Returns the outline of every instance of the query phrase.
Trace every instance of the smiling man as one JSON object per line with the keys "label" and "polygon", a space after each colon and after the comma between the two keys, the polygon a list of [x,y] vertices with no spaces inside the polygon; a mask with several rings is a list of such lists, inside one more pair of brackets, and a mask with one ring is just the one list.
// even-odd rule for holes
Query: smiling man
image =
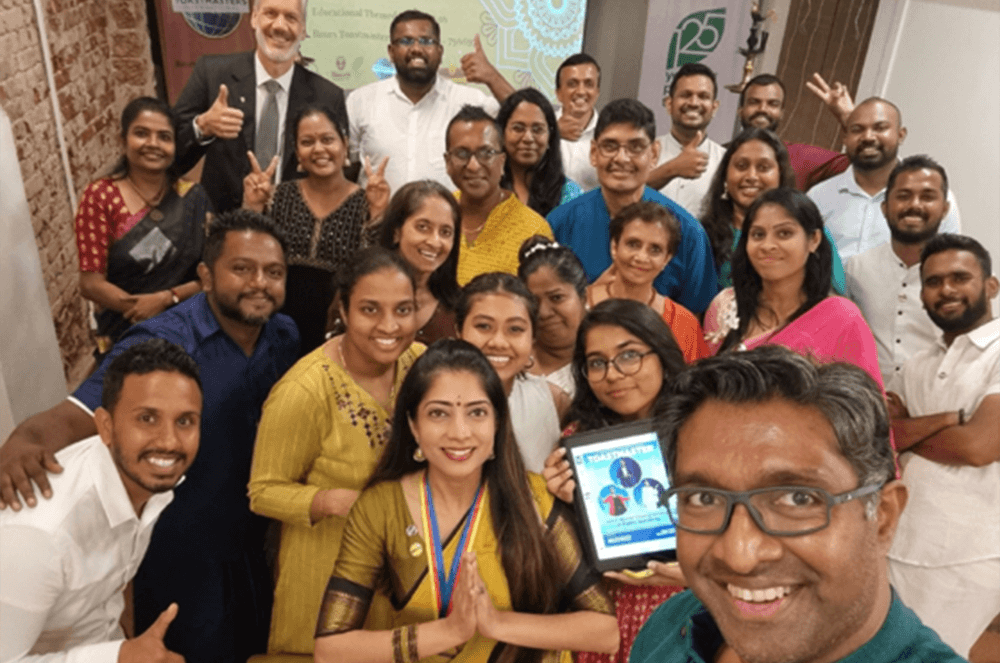
{"label": "smiling man", "polygon": [[277,182],[295,179],[298,166],[294,147],[295,133],[290,124],[306,105],[322,105],[347,124],[343,90],[297,63],[300,42],[306,37],[306,0],[254,0],[250,20],[258,45],[253,52],[204,56],[199,58],[174,108],[179,124],[177,136],[177,165],[180,172],[191,169],[203,155],[205,162],[201,179],[218,213],[242,206],[243,179],[252,171],[247,152],[252,151],[261,167],[266,169],[273,158],[278,158]]}
{"label": "smiling man", "polygon": [[111,361],[130,347],[151,338],[161,338],[181,346],[199,365],[204,384],[204,410],[201,422],[201,450],[184,483],[176,489],[175,505],[161,517],[134,581],[135,626],[138,632],[147,629],[172,602],[181,607],[165,638],[166,647],[183,655],[189,663],[244,663],[250,655],[265,651],[272,595],[270,577],[263,550],[265,521],[250,512],[247,490],[254,440],[262,406],[272,386],[296,360],[299,336],[292,320],[276,312],[284,303],[286,266],[283,242],[267,218],[248,210],[238,210],[219,216],[211,227],[198,270],[204,291],[158,316],[131,327],[111,350],[103,365],[65,401],[22,422],[0,449],[0,498],[12,509],[22,508],[13,489],[20,491],[29,507],[36,505],[29,475],[47,497],[59,488],[50,487],[45,472],[60,470],[52,454],[73,442],[93,435],[99,429],[95,413],[102,400],[102,379]]}
{"label": "smiling man", "polygon": [[890,385],[889,402],[902,476],[911,490],[911,503],[900,522],[899,534],[889,553],[891,579],[905,602],[954,649],[965,656],[1000,609],[1000,322],[993,317],[990,302],[1000,290],[1000,282],[991,273],[991,259],[985,248],[972,238],[943,234],[930,239],[921,255],[922,301],[931,319],[942,333],[938,342],[911,357]]}
{"label": "smiling man", "polygon": [[691,589],[672,598],[655,611],[639,633],[631,652],[630,662],[877,663],[896,661],[961,661],[897,598],[889,583],[885,557],[907,498],[907,487],[895,480],[886,409],[879,386],[860,368],[844,364],[817,365],[785,348],[769,346],[747,352],[727,354],[703,360],[676,378],[671,404],[661,423],[661,437],[673,487],[663,495],[678,531],[677,558]]}
{"label": "smiling man", "polygon": [[589,160],[590,144],[593,138],[598,116],[595,106],[600,94],[600,67],[593,57],[584,53],[571,55],[556,70],[555,93],[560,105],[557,112],[561,142],[560,146],[564,172],[566,177],[578,183],[585,192],[599,186],[596,170]]}
{"label": "smiling man", "polygon": [[445,145],[445,132],[449,121],[465,104],[480,106],[494,116],[502,102],[514,89],[489,62],[477,36],[469,40],[470,50],[460,61],[466,81],[486,84],[496,99],[473,87],[454,83],[440,71],[444,50],[439,23],[432,15],[416,10],[406,10],[391,21],[388,55],[395,69],[395,76],[363,86],[352,92],[348,98],[350,121],[350,160],[359,165],[367,158],[373,164],[389,157],[385,177],[393,192],[406,183],[421,179],[434,179],[449,188],[451,184],[441,155]]}
{"label": "smiling man", "polygon": [[152,660],[180,660],[167,651],[161,639],[178,609],[172,605],[144,635],[126,641],[118,622],[125,604],[121,590],[141,562],[158,518],[174,497],[172,491],[192,462],[198,450],[202,394],[197,364],[178,346],[156,338],[132,347],[112,361],[105,375],[102,405],[94,413],[99,434],[62,450],[56,457],[66,470],[52,480],[56,495],[34,510],[0,512],[0,661],[50,661],[61,653],[60,660],[116,663],[141,663]]}

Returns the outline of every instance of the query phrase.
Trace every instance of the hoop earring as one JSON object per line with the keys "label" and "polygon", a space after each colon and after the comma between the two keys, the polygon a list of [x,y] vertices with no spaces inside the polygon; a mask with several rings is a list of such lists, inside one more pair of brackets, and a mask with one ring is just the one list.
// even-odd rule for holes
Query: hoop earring
{"label": "hoop earring", "polygon": [[414,451],[413,456],[414,461],[419,462],[426,462],[426,457],[423,452],[421,447],[418,446],[416,450]]}
{"label": "hoop earring", "polygon": [[525,370],[529,370],[535,366],[535,359],[533,355],[529,355],[529,363],[525,366]]}
{"label": "hoop earring", "polygon": [[724,184],[724,188],[722,193],[719,197],[723,200],[728,200],[729,198],[729,194],[727,185]]}

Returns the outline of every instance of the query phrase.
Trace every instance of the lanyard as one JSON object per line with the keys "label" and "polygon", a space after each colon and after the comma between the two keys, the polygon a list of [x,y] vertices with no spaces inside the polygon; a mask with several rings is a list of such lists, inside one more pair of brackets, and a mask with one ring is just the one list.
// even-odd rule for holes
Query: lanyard
{"label": "lanyard", "polygon": [[462,556],[475,537],[481,513],[481,506],[485,490],[485,482],[481,485],[466,517],[449,573],[445,576],[444,563],[444,556],[430,487],[425,473],[421,480],[421,512],[425,536],[430,532],[432,545],[427,546],[428,565],[431,577],[431,588],[438,616],[443,618],[449,613],[452,593],[458,576]]}

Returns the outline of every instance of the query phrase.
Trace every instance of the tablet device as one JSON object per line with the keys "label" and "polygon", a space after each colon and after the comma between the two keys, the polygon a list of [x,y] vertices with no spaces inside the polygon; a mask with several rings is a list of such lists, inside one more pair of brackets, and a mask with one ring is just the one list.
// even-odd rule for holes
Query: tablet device
{"label": "tablet device", "polygon": [[577,434],[563,439],[576,483],[575,498],[581,536],[588,560],[600,572],[645,568],[649,560],[672,561],[676,559],[676,531],[665,507],[660,505],[660,495],[670,487],[659,438],[650,419]]}

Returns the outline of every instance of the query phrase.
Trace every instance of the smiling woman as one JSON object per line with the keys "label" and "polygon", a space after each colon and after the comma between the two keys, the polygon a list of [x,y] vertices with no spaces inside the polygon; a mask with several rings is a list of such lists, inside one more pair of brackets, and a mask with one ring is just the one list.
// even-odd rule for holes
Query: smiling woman
{"label": "smiling woman", "polygon": [[424,346],[413,343],[416,311],[414,281],[407,264],[397,255],[377,247],[356,255],[339,286],[338,305],[346,330],[303,357],[275,386],[265,404],[258,433],[249,487],[251,510],[283,522],[269,652],[312,653],[313,630],[322,590],[338,552],[346,515],[382,453],[390,431],[389,421],[398,388]]}

